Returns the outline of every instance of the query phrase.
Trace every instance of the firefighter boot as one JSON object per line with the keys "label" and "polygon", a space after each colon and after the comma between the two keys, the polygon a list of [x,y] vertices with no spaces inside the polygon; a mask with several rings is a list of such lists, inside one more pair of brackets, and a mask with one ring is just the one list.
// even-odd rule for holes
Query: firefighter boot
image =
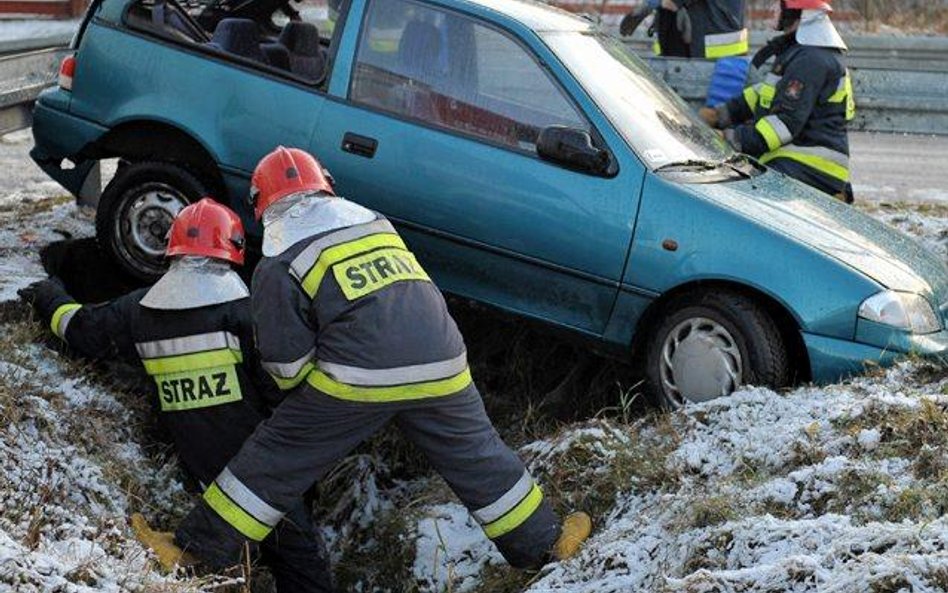
{"label": "firefighter boot", "polygon": [[560,536],[554,545],[553,554],[556,560],[565,560],[574,556],[579,550],[583,543],[590,535],[592,528],[591,518],[584,512],[576,512],[569,515],[564,519]]}
{"label": "firefighter boot", "polygon": [[146,547],[154,552],[161,567],[167,571],[172,571],[177,566],[191,566],[197,564],[198,560],[193,556],[185,552],[174,543],[174,533],[154,531],[148,524],[145,518],[139,512],[131,515],[131,525],[136,539]]}

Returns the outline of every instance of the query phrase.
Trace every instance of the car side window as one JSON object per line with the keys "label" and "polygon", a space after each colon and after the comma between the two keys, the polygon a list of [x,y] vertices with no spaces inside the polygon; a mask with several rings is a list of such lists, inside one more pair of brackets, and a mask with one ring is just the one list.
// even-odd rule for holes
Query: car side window
{"label": "car side window", "polygon": [[359,45],[350,95],[352,101],[432,125],[467,134],[514,149],[535,153],[539,132],[547,126],[561,125],[590,131],[590,125],[529,51],[506,33],[475,19],[408,0],[371,0]]}
{"label": "car side window", "polygon": [[310,84],[321,84],[326,80],[330,67],[329,43],[341,31],[329,16],[311,12],[299,13],[289,5],[269,5],[262,2],[234,2],[230,0],[212,0],[205,2],[194,0],[140,0],[130,5],[125,18],[129,27],[145,31],[184,45],[191,45],[205,52],[248,65],[262,68]]}

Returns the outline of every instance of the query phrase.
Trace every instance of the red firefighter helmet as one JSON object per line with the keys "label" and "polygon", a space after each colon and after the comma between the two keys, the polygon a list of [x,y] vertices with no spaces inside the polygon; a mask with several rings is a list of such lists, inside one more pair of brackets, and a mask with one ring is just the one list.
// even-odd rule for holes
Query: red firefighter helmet
{"label": "red firefighter helmet", "polygon": [[259,161],[252,176],[250,197],[253,205],[256,219],[260,221],[264,212],[269,206],[288,195],[304,191],[322,192],[335,196],[330,178],[315,157],[302,150],[280,146]]}
{"label": "red firefighter helmet", "polygon": [[245,236],[243,226],[238,216],[230,209],[207,197],[181,210],[173,222],[169,233],[170,237],[166,252],[167,256],[181,256],[186,255],[210,257],[227,261],[239,265],[244,263]]}
{"label": "red firefighter helmet", "polygon": [[819,10],[832,11],[830,3],[824,0],[782,0],[782,7],[787,9],[804,10]]}

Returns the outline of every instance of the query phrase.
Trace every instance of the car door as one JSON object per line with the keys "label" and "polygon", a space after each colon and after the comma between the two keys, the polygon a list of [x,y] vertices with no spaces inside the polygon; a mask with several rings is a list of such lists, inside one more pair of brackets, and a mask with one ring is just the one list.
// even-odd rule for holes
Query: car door
{"label": "car door", "polygon": [[440,286],[445,290],[591,334],[601,334],[611,313],[631,239],[644,169],[633,159],[623,161],[618,151],[612,176],[586,175],[540,159],[535,146],[540,130],[554,124],[587,131],[604,144],[603,136],[532,49],[514,34],[483,19],[415,0],[368,0],[364,5],[359,35],[350,39],[349,67],[336,70],[349,76],[345,85],[334,79],[329,93],[341,95],[325,105],[311,146],[336,177],[339,192],[390,217]]}

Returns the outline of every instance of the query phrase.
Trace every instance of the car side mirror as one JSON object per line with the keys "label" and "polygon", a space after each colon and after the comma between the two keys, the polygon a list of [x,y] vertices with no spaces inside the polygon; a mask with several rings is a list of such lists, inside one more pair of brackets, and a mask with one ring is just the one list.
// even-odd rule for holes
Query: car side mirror
{"label": "car side mirror", "polygon": [[537,153],[541,158],[581,172],[602,176],[607,175],[610,167],[610,157],[607,151],[594,146],[591,135],[585,130],[553,125],[542,130],[537,141]]}

